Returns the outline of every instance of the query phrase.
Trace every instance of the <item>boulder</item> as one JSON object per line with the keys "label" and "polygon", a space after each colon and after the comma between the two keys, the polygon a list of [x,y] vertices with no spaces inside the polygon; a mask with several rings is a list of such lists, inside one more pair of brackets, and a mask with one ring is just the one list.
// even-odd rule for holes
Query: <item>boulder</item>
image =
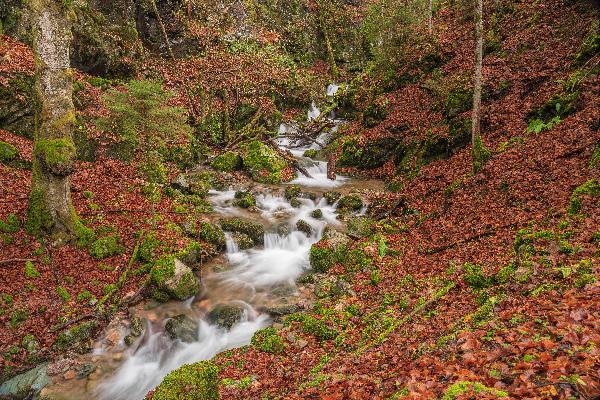
{"label": "boulder", "polygon": [[255,246],[253,239],[249,236],[243,233],[235,233],[231,236],[233,236],[233,240],[240,250],[246,250],[251,248]]}
{"label": "boulder", "polygon": [[170,338],[174,340],[179,340],[183,342],[190,343],[194,342],[198,340],[198,330],[199,326],[198,321],[184,314],[180,314],[168,320],[165,326],[165,330]]}
{"label": "boulder", "polygon": [[200,283],[190,267],[189,267],[173,255],[167,255],[159,259],[153,266],[150,273],[152,283],[161,291],[166,293],[173,298],[177,300],[185,300],[197,294],[200,290]]}
{"label": "boulder", "polygon": [[260,245],[264,243],[264,238],[265,230],[263,226],[253,221],[235,217],[233,218],[224,218],[219,221],[221,226],[224,231],[247,234],[253,240],[255,244]]}
{"label": "boulder", "polygon": [[312,226],[307,222],[301,219],[299,220],[298,220],[296,224],[296,229],[297,227],[298,231],[305,233],[308,237],[309,236],[312,234],[313,230]]}
{"label": "boulder", "polygon": [[235,304],[219,304],[208,314],[207,318],[210,323],[218,326],[221,328],[231,329],[231,327],[240,321],[246,309],[243,306]]}

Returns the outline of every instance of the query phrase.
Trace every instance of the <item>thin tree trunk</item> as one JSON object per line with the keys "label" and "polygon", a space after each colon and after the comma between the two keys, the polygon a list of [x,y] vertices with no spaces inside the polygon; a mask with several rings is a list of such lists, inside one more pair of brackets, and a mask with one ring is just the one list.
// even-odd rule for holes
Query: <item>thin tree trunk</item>
{"label": "thin tree trunk", "polygon": [[72,99],[72,75],[69,53],[72,36],[69,13],[62,0],[32,0],[30,3],[33,19],[34,49],[36,57],[36,80],[37,102],[36,124],[27,228],[31,232],[37,234],[46,233],[76,235],[81,224],[72,206],[69,177],[73,170],[76,152],[72,137],[72,132],[75,122],[75,111]]}
{"label": "thin tree trunk", "polygon": [[482,0],[477,0],[475,13],[476,35],[475,60],[474,92],[473,99],[472,122],[472,151],[474,171],[477,172],[481,167],[484,161],[484,152],[480,129],[481,108],[482,75],[483,41],[483,7]]}
{"label": "thin tree trunk", "polygon": [[428,5],[428,29],[430,34],[434,33],[433,32],[433,0],[429,0]]}

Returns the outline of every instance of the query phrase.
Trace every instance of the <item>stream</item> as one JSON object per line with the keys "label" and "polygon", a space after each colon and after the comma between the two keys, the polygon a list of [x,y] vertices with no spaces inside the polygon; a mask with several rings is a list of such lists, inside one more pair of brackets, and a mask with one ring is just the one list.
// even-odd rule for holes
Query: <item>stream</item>
{"label": "stream", "polygon": [[[292,183],[316,195],[314,200],[306,196],[299,197],[300,205],[294,208],[282,194],[286,185],[255,185],[251,188],[257,199],[257,209],[253,213],[230,205],[236,190],[211,191],[208,197],[218,215],[250,218],[265,226],[264,246],[241,251],[228,233],[226,254],[204,266],[201,279],[204,288],[197,297],[184,302],[171,302],[153,307],[149,303],[137,306],[133,313],[145,322],[145,333],[129,348],[123,341],[129,330],[123,320],[108,327],[103,338],[98,341],[92,354],[86,355],[79,363],[93,365],[93,372],[83,379],[59,378],[41,393],[53,399],[142,400],[148,392],[158,385],[167,374],[182,365],[212,358],[220,352],[249,344],[254,332],[273,323],[268,311],[274,307],[310,307],[310,294],[306,288],[298,287],[295,282],[309,267],[309,249],[322,237],[325,226],[341,227],[334,205],[328,205],[321,193],[336,188],[345,193],[370,184],[366,181],[358,181],[339,176],[334,180],[327,179],[327,163],[303,157],[304,151],[310,148],[318,149],[318,145],[296,147],[283,137],[279,142],[280,146],[290,150],[312,177],[299,175]],[[165,325],[170,318],[183,314],[198,324],[194,340],[186,342],[171,338],[165,331]],[[243,307],[242,318],[228,329],[210,323],[207,314],[218,304],[233,304]],[[310,224],[313,232],[309,235],[296,229],[296,222],[302,219]],[[313,103],[308,112],[308,119],[319,118],[320,112]],[[322,218],[312,218],[311,213],[318,208],[322,211]],[[295,127],[282,124],[279,132],[283,134]],[[326,91],[332,95],[337,88],[330,86]],[[335,130],[343,121],[333,120]]]}

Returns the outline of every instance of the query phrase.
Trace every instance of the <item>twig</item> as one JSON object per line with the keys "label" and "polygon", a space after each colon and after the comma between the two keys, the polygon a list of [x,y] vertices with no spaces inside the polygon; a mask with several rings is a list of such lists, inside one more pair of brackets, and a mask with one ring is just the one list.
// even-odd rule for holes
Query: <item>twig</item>
{"label": "twig", "polygon": [[12,259],[0,260],[0,265],[15,263],[22,262],[32,262],[36,260],[32,259],[26,259],[14,258],[16,259]]}
{"label": "twig", "polygon": [[77,317],[66,322],[60,325],[49,328],[49,332],[56,332],[76,323],[86,319],[92,318],[97,319],[100,317],[97,313],[89,313]]}

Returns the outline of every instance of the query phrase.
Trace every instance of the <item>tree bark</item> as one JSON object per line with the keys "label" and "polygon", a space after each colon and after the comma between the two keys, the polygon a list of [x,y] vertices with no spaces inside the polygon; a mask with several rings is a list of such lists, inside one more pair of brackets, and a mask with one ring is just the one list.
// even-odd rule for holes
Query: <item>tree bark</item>
{"label": "tree bark", "polygon": [[428,30],[431,35],[433,32],[433,0],[429,0],[428,5]]}
{"label": "tree bark", "polygon": [[475,14],[476,41],[475,52],[475,64],[474,87],[472,119],[472,151],[474,172],[477,172],[481,167],[484,161],[484,150],[481,138],[480,126],[481,112],[482,71],[483,45],[483,0],[477,0]]}
{"label": "tree bark", "polygon": [[62,0],[32,0],[30,4],[33,20],[34,49],[36,57],[36,89],[37,97],[36,124],[27,228],[31,233],[38,234],[45,233],[75,235],[81,224],[72,206],[69,177],[73,170],[76,152],[72,137],[72,133],[75,122],[75,111],[72,99],[72,76],[69,53],[72,36],[70,15]]}

